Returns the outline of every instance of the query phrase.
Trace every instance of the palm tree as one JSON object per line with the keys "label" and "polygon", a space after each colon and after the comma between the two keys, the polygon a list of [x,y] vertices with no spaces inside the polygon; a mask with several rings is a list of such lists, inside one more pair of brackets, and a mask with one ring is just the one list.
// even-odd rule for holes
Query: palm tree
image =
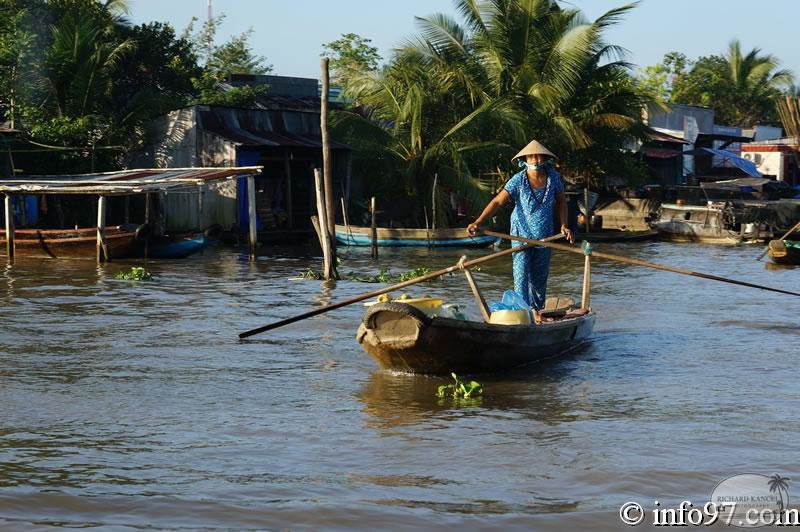
{"label": "palm tree", "polygon": [[643,99],[628,75],[627,64],[620,60],[623,51],[604,42],[602,33],[637,4],[630,4],[611,10],[593,22],[587,22],[578,10],[561,8],[554,0],[455,0],[455,8],[463,20],[462,24],[442,13],[419,19],[420,35],[409,40],[382,75],[348,82],[349,95],[375,112],[387,124],[392,124],[394,140],[399,141],[394,151],[406,164],[418,183],[429,183],[435,169],[446,168],[446,179],[480,184],[479,176],[492,172],[508,175],[508,160],[516,148],[535,136],[556,151],[576,174],[603,173],[593,162],[599,153],[607,151],[610,158],[618,157],[625,137],[639,124]]}
{"label": "palm tree", "polygon": [[777,473],[772,475],[768,481],[768,485],[770,486],[770,492],[777,492],[779,499],[780,512],[785,508],[788,501],[788,483],[791,479],[788,477],[782,477]]}
{"label": "palm tree", "polygon": [[728,96],[725,100],[726,105],[716,108],[722,120],[732,124],[753,125],[773,111],[773,102],[781,93],[783,89],[789,87],[793,82],[793,75],[787,70],[778,70],[779,60],[771,54],[762,55],[760,49],[755,48],[743,56],[739,40],[734,40],[730,44],[727,52],[724,57],[725,67],[724,77],[728,88]]}
{"label": "palm tree", "polygon": [[117,14],[128,8],[126,0],[108,0],[102,6],[92,3],[79,1],[65,10],[62,17],[51,26],[52,43],[47,53],[44,75],[49,87],[49,100],[55,107],[58,116],[82,117],[97,112],[109,101],[111,95],[112,73],[122,56],[132,50],[134,43],[129,39],[120,41],[115,38],[113,25],[121,20]]}

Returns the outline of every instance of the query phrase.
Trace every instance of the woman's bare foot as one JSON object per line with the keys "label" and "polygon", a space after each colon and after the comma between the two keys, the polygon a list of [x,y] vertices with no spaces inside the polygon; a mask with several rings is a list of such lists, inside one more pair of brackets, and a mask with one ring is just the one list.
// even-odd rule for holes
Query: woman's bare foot
{"label": "woman's bare foot", "polygon": [[542,319],[541,314],[538,310],[534,309],[533,310],[533,315],[534,321],[537,325],[542,323]]}

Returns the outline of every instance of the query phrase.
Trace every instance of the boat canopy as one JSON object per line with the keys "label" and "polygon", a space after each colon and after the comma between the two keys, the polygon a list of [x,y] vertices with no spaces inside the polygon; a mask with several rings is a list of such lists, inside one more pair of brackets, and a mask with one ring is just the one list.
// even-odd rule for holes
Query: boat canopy
{"label": "boat canopy", "polygon": [[723,165],[726,160],[752,177],[762,177],[762,175],[757,169],[756,165],[751,161],[737,156],[731,152],[725,150],[703,147],[701,148],[697,148],[683,152],[683,155],[705,155],[709,154],[721,157],[723,160]]}
{"label": "boat canopy", "polygon": [[263,166],[244,166],[240,167],[225,167],[132,169],[104,173],[18,176],[6,179],[0,179],[0,193],[13,194],[78,194],[123,195],[138,194],[150,192],[163,192],[174,189],[186,188],[211,182],[258,174],[262,171]]}

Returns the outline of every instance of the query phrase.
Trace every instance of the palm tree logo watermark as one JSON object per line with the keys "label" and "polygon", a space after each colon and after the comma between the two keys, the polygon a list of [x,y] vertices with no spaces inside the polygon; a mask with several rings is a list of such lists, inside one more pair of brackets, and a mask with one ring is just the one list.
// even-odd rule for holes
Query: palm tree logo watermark
{"label": "palm tree logo watermark", "polygon": [[770,492],[775,492],[779,498],[778,502],[781,512],[785,509],[788,503],[788,482],[792,480],[788,477],[782,477],[776,473],[769,477],[768,483]]}

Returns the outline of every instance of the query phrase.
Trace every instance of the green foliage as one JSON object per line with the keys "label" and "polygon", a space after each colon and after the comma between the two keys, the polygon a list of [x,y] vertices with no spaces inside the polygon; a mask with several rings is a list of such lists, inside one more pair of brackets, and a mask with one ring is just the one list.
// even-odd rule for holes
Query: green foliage
{"label": "green foliage", "polygon": [[450,373],[454,380],[454,384],[442,385],[438,387],[437,396],[440,398],[451,396],[455,398],[472,398],[480,396],[483,394],[483,386],[479,383],[475,381],[470,381],[467,383],[461,381],[455,373]]}
{"label": "green foliage", "polygon": [[127,280],[144,281],[152,279],[152,274],[146,271],[146,269],[142,267],[131,267],[130,271],[122,271],[118,272],[115,276],[116,279]]}
{"label": "green foliage", "polygon": [[677,52],[666,54],[661,64],[648,67],[640,78],[642,85],[665,101],[672,103],[709,107],[715,110],[716,123],[745,126],[761,123],[778,123],[774,102],[777,97],[791,90],[793,77],[788,71],[779,69],[779,61],[775,56],[761,53],[761,49],[755,48],[744,54],[738,40],[733,40],[725,54],[704,56],[692,61]]}
{"label": "green foliage", "polygon": [[382,59],[377,48],[370,45],[371,40],[352,33],[343,34],[339,39],[322,45],[324,51],[321,56],[330,58],[331,84],[345,88],[349,79],[355,76],[377,71],[378,65]]}
{"label": "green foliage", "polygon": [[[372,123],[372,139],[382,139],[385,165],[381,172],[369,174],[372,181],[377,176],[428,205],[434,174],[442,191],[455,190],[467,199],[468,212],[478,212],[485,202],[485,193],[497,185],[497,177],[517,171],[508,161],[518,149],[534,137],[558,153],[565,177],[589,175],[597,180],[605,175],[610,165],[624,168],[620,153],[626,139],[637,135],[641,124],[641,109],[648,96],[630,78],[627,64],[620,60],[620,49],[603,41],[603,33],[636,5],[630,4],[609,11],[591,23],[577,10],[560,7],[554,0],[528,0],[484,1],[458,0],[455,8],[463,18],[463,24],[442,13],[419,19],[420,33],[401,49],[381,72],[356,75],[347,82],[347,95],[359,103],[359,111],[340,118],[336,126],[367,133],[366,120]],[[437,226],[458,221],[437,219]],[[362,170],[354,160],[354,172]],[[596,157],[602,157],[600,169]]]}
{"label": "green foliage", "polygon": [[231,87],[223,87],[217,77],[209,71],[204,71],[200,77],[192,78],[192,84],[197,94],[196,98],[191,98],[190,103],[194,105],[215,105],[235,107],[252,107],[259,97],[266,95],[270,89],[266,85],[253,86]]}

